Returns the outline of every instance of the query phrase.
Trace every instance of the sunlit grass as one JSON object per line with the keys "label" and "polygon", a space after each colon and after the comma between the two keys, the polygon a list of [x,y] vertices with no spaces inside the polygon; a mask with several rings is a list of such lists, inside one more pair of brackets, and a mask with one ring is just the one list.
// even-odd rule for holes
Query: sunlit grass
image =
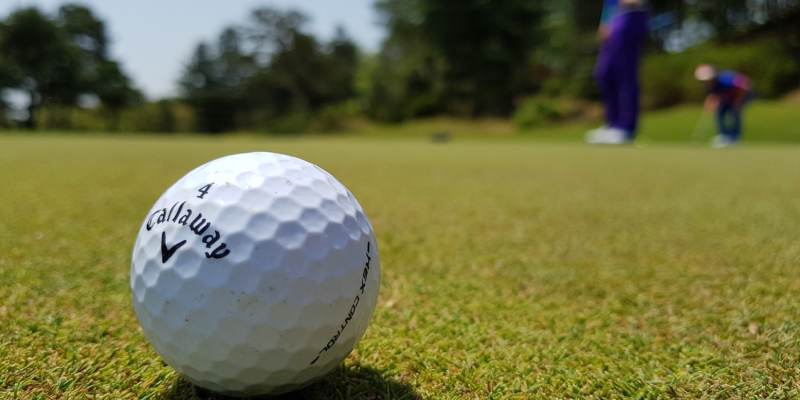
{"label": "sunlit grass", "polygon": [[[351,129],[367,136],[378,137],[430,137],[439,132],[447,132],[453,137],[485,138],[512,137],[523,140],[573,141],[582,141],[587,130],[597,128],[602,121],[569,121],[562,123],[553,123],[522,131],[517,130],[510,121],[496,120],[484,120],[470,121],[447,118],[432,118],[395,125],[354,124]],[[649,112],[642,115],[639,133],[639,145],[648,145],[654,143],[692,143],[696,145],[705,145],[716,133],[714,116],[705,114],[699,105],[689,105],[669,109]],[[742,138],[744,142],[755,143],[800,143],[800,103],[796,101],[768,101],[758,100],[748,106],[743,115],[744,126]]]}
{"label": "sunlit grass", "polygon": [[375,316],[359,348],[337,373],[289,398],[319,399],[432,398],[438,399],[671,398],[799,398],[800,394],[800,152],[796,147],[749,146],[718,152],[691,146],[652,146],[645,148],[589,148],[579,144],[512,140],[455,140],[448,144],[432,144],[428,140],[292,139],[100,136],[0,135],[0,398],[38,399],[71,398],[209,399],[215,397],[179,379],[152,350],[141,333],[131,305],[128,284],[130,254],[137,230],[148,209],[168,186],[195,166],[228,153],[274,151],[302,157],[327,169],[352,190],[370,216],[377,233],[383,266],[382,290]]}

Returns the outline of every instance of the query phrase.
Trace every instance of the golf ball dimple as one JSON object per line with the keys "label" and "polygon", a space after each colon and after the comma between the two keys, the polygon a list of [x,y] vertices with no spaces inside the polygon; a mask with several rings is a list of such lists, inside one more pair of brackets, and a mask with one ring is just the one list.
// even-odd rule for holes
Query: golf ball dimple
{"label": "golf ball dimple", "polygon": [[341,364],[363,336],[376,305],[380,280],[380,264],[374,231],[360,204],[338,180],[317,166],[293,157],[272,153],[248,153],[225,157],[208,163],[188,173],[165,192],[145,217],[133,250],[130,280],[134,309],[147,339],[159,355],[182,376],[199,386],[228,395],[247,396],[284,393],[308,385]]}

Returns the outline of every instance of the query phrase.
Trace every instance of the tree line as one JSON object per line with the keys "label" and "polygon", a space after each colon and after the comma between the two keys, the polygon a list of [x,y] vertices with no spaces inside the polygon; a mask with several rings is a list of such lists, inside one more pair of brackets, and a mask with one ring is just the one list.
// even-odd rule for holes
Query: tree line
{"label": "tree line", "polygon": [[284,12],[267,8],[253,10],[247,23],[223,29],[215,43],[199,43],[180,82],[182,97],[196,110],[198,129],[209,132],[217,132],[266,126],[278,130],[304,130],[309,121],[329,107],[352,99],[355,94],[354,83],[359,57],[358,49],[341,28],[330,42],[324,43],[303,30],[308,18],[295,10]]}
{"label": "tree line", "polygon": [[[557,0],[488,2],[481,0],[377,0],[374,5],[388,34],[377,54],[364,54],[341,27],[330,41],[322,41],[307,31],[308,18],[300,12],[265,8],[254,9],[243,23],[223,29],[214,41],[197,44],[179,82],[180,96],[149,107],[163,123],[155,129],[174,130],[176,114],[176,106],[192,110],[194,131],[264,130],[278,132],[337,129],[340,120],[358,114],[384,123],[441,114],[463,117],[510,117],[530,96],[597,98],[591,75],[597,44],[595,38],[602,1]],[[80,107],[95,107],[106,123],[106,130],[119,130],[121,114],[126,108],[148,106],[115,60],[110,58],[105,23],[84,6],[67,3],[51,16],[31,7],[17,10],[0,23],[0,89],[26,93],[30,106],[16,117],[26,128],[36,128],[39,109],[47,109],[50,119]],[[706,42],[722,47],[770,36],[784,65],[771,96],[800,86],[800,0],[650,0],[652,14],[648,52],[656,60]],[[9,109],[8,102],[0,100],[2,111]]]}
{"label": "tree line", "polygon": [[[36,8],[26,8],[15,11],[0,25],[0,90],[13,89],[26,94],[28,106],[21,119],[24,127],[31,129],[36,128],[38,110],[43,107],[71,107],[81,103],[100,102],[112,126],[122,109],[136,104],[142,100],[141,94],[131,86],[129,78],[123,73],[118,62],[109,57],[109,40],[104,23],[87,7],[73,4],[61,6],[55,16],[45,15]],[[7,109],[6,101],[0,101],[0,108]]]}

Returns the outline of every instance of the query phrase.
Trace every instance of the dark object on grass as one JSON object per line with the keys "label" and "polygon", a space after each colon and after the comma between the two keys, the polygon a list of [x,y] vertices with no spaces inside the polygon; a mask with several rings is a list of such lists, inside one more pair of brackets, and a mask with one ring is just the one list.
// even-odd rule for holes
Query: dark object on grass
{"label": "dark object on grass", "polygon": [[436,132],[432,134],[431,139],[432,142],[437,143],[446,143],[450,141],[451,140],[451,136],[449,132],[439,131],[441,132]]}

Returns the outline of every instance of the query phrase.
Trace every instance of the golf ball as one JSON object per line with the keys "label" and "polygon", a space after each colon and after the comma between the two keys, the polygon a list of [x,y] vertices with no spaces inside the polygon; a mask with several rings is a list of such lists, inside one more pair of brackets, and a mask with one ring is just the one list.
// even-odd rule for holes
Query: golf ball
{"label": "golf ball", "polygon": [[291,156],[263,152],[233,155],[212,161],[189,172],[160,197],[143,221],[133,250],[130,280],[134,309],[146,337],[165,362],[194,384],[226,395],[245,396],[282,393],[304,387],[337,367],[355,347],[366,330],[377,301],[380,277],[380,263],[373,229],[363,209],[350,191],[331,175],[315,165]]}

